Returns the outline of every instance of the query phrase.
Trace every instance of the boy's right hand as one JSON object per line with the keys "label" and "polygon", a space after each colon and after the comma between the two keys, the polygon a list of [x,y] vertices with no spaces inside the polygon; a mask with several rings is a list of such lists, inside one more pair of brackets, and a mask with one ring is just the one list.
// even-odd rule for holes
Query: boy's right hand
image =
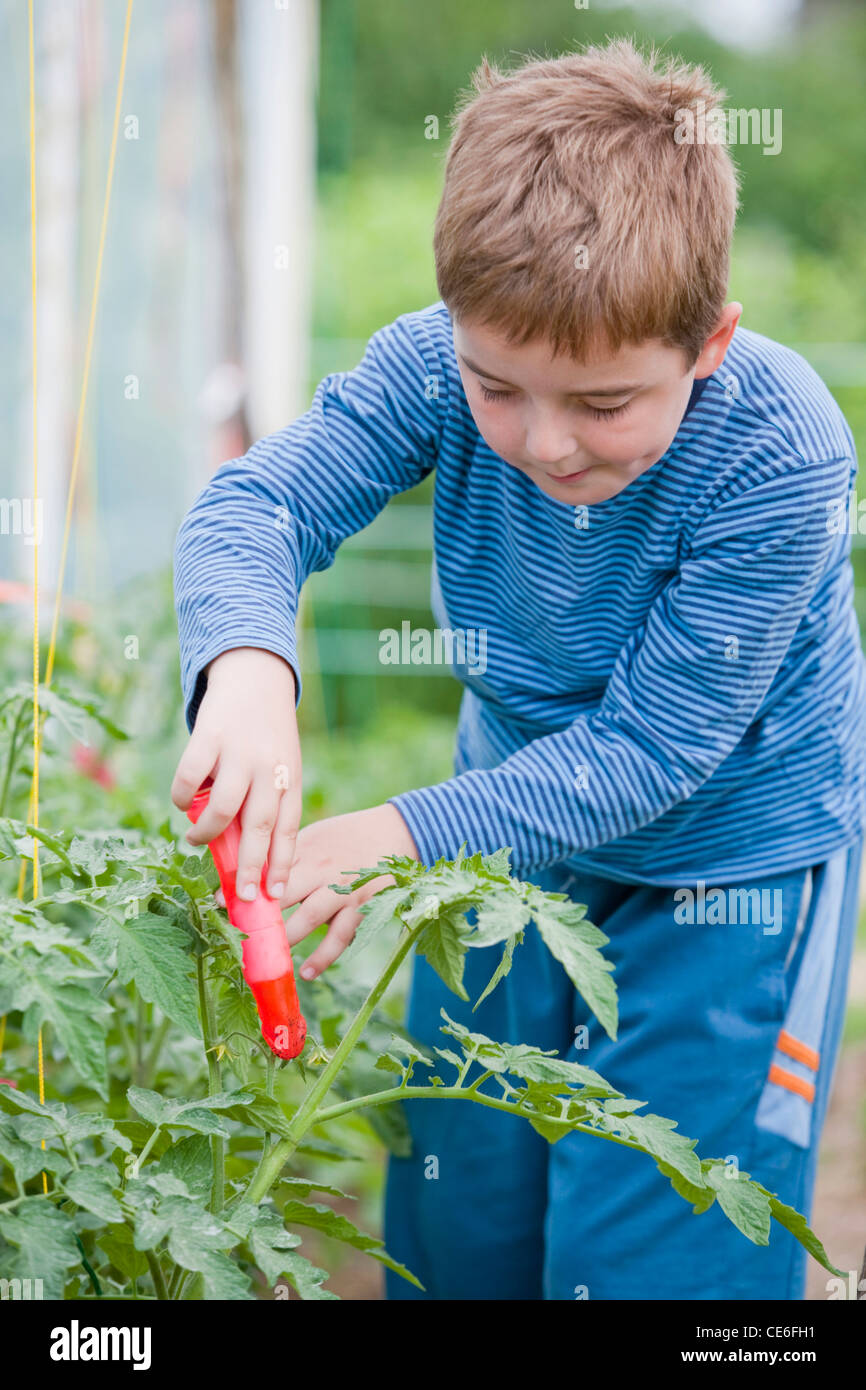
{"label": "boy's right hand", "polygon": [[221,654],[207,666],[208,683],[189,742],[177,766],[171,789],[173,803],[186,812],[196,791],[209,774],[214,778],[208,806],[185,837],[192,846],[207,843],[227,827],[241,807],[241,837],[236,878],[238,895],[250,901],[257,895],[264,861],[269,860],[267,891],[271,897],[281,898],[294,857],[301,811],[302,764],[296,717],[296,690],[293,669],[279,656],[258,648],[236,648]]}

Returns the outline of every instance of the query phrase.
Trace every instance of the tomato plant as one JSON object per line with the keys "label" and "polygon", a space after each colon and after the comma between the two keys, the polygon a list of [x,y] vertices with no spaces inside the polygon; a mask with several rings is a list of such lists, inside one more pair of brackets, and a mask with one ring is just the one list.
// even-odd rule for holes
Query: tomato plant
{"label": "tomato plant", "polygon": [[[716,1202],[747,1239],[766,1244],[774,1221],[788,1228],[822,1265],[838,1274],[803,1218],[745,1173],[732,1182],[723,1160],[703,1158],[672,1121],[645,1111],[589,1067],[530,1046],[489,1039],[442,1015],[443,1047],[422,1047],[387,1016],[384,998],[409,953],[422,953],[457,997],[466,998],[462,974],[467,950],[501,944],[502,954],[482,998],[506,975],[531,920],[609,1036],[617,1027],[617,995],[603,935],[574,901],[513,877],[507,850],[424,865],[394,856],[360,869],[350,889],[387,873],[395,881],[366,902],[356,941],[322,979],[298,984],[310,1034],[296,1061],[278,1061],[262,1039],[256,1007],[242,975],[242,938],[213,898],[218,879],[210,853],[180,847],[167,818],[155,831],[127,825],[98,830],[38,828],[8,816],[0,821],[0,1012],[6,1019],[0,1095],[0,1278],[41,1279],[46,1298],[249,1300],[289,1285],[301,1299],[329,1299],[328,1274],[300,1250],[306,1230],[356,1248],[417,1284],[414,1274],[392,1260],[382,1243],[324,1200],[349,1196],[321,1176],[322,1162],[346,1158],[359,1116],[393,1150],[406,1153],[405,1104],[450,1102],[488,1105],[532,1126],[552,1144],[571,1131],[643,1152],[698,1214]],[[123,737],[90,699],[54,691],[52,708],[78,739],[80,715],[101,720],[110,738]],[[20,860],[32,857],[34,836],[39,841],[40,895],[27,902],[12,894]],[[0,707],[8,734],[7,786],[21,732],[18,687]],[[369,990],[355,982],[358,956],[374,942],[383,962]],[[39,1104],[34,1064],[40,1028],[46,1041],[46,1100]]]}

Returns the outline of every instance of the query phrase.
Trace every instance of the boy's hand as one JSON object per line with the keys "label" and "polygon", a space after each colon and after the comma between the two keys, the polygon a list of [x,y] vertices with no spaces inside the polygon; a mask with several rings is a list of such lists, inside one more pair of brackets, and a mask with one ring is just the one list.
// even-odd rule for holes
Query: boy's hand
{"label": "boy's hand", "polygon": [[327,884],[349,884],[361,868],[374,866],[384,855],[406,856],[419,860],[419,853],[406,823],[394,804],[386,803],[369,809],[328,818],[304,827],[298,835],[295,862],[280,906],[300,905],[286,922],[289,945],[295,945],[324,922],[331,925],[324,939],[305,961],[299,973],[306,979],[314,978],[335,961],[352,940],[361,918],[358,907],[394,881],[392,875],[382,875],[349,895],[335,893]]}
{"label": "boy's hand", "polygon": [[272,897],[282,897],[294,856],[301,811],[301,756],[295,709],[295,682],[292,668],[279,656],[257,648],[235,648],[222,654],[207,666],[208,683],[189,742],[179,762],[171,788],[172,801],[182,810],[187,810],[197,789],[209,774],[214,778],[209,804],[185,838],[192,846],[207,843],[228,826],[241,807],[241,837],[236,878],[238,895],[250,901],[257,896],[263,863],[269,858],[268,891]]}

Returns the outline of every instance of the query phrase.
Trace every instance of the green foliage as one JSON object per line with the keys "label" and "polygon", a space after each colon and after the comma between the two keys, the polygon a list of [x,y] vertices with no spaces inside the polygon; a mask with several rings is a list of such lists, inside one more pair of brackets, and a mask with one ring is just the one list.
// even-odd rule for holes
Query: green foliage
{"label": "green foliage", "polygon": [[[560,962],[577,990],[581,993],[610,1037],[616,1037],[617,1009],[616,988],[610,974],[614,967],[600,953],[608,938],[585,917],[585,908],[561,893],[545,892],[533,884],[519,881],[508,873],[508,851],[502,850],[491,856],[465,856],[465,844],[454,862],[440,860],[429,869],[408,858],[390,858],[356,878],[357,886],[390,871],[396,886],[382,890],[361,910],[365,918],[350,949],[355,952],[384,929],[402,923],[411,928],[422,925],[414,949],[428,960],[446,984],[459,998],[468,999],[462,981],[466,949],[504,943],[503,959],[475,1007],[509,971],[514,951],[524,938],[525,930],[533,921],[549,950]],[[471,910],[475,920],[470,924],[467,915]]]}
{"label": "green foliage", "polygon": [[[404,1105],[432,1099],[488,1105],[529,1124],[552,1144],[575,1132],[646,1154],[698,1214],[714,1202],[752,1242],[767,1243],[774,1221],[785,1227],[827,1268],[834,1269],[805,1220],[744,1173],[733,1184],[722,1161],[702,1159],[673,1123],[623,1095],[591,1068],[527,1045],[499,1043],[443,1014],[444,1047],[425,1048],[404,1031],[384,1006],[384,993],[411,952],[423,954],[458,998],[467,999],[463,978],[467,950],[502,945],[502,954],[480,998],[499,986],[528,932],[536,929],[610,1037],[617,1033],[617,1000],[603,935],[572,900],[511,876],[508,850],[440,860],[429,869],[408,858],[390,857],[359,871],[350,889],[387,874],[394,882],[365,903],[356,942],[326,977],[299,987],[310,1031],[304,1053],[295,1063],[278,1063],[265,1046],[239,966],[240,937],[212,900],[217,879],[208,853],[189,853],[167,827],[51,828],[0,818],[0,872],[11,884],[38,839],[41,893],[28,903],[0,893],[0,1011],[6,1016],[3,1077],[15,1085],[0,1085],[0,1270],[4,1277],[41,1278],[47,1297],[251,1300],[288,1285],[301,1300],[332,1299],[327,1270],[300,1249],[305,1238],[362,1253],[416,1285],[418,1279],[342,1209],[347,1194],[319,1175],[320,1165],[353,1157],[361,1123],[396,1154],[410,1152]],[[38,1102],[32,1061],[40,1027],[45,1040],[47,1100]],[[359,962],[377,957],[374,983],[368,991],[355,978]],[[71,706],[94,718],[85,696]]]}

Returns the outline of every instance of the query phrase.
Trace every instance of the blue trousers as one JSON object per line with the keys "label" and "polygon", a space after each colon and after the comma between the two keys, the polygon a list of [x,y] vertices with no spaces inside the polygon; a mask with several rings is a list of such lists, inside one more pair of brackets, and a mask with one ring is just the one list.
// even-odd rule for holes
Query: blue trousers
{"label": "blue trousers", "polygon": [[[593,1067],[628,1097],[677,1122],[680,1131],[698,1141],[699,1156],[727,1159],[809,1217],[819,1142],[839,1047],[857,916],[862,841],[817,865],[743,884],[691,885],[691,900],[678,889],[611,882],[557,866],[534,878],[543,889],[568,892],[611,939],[604,953],[615,963],[621,1023],[615,1043],[603,1032],[531,924],[510,973],[473,1015],[471,1008],[497,966],[500,946],[469,951],[465,980],[471,1003],[461,1003],[421,957],[415,961],[407,1027],[419,1040],[444,1047],[439,1010],[496,1040],[536,1045]],[[388,1272],[387,1298],[436,1300],[649,1299],[803,1299],[807,1256],[793,1237],[773,1222],[768,1247],[755,1246],[726,1219],[717,1204],[699,1216],[677,1195],[649,1157],[587,1135],[572,1133],[551,1146],[525,1121],[464,1100],[406,1102],[413,1143],[411,1158],[389,1158],[385,1215],[386,1248],[422,1280],[424,1293]]]}

